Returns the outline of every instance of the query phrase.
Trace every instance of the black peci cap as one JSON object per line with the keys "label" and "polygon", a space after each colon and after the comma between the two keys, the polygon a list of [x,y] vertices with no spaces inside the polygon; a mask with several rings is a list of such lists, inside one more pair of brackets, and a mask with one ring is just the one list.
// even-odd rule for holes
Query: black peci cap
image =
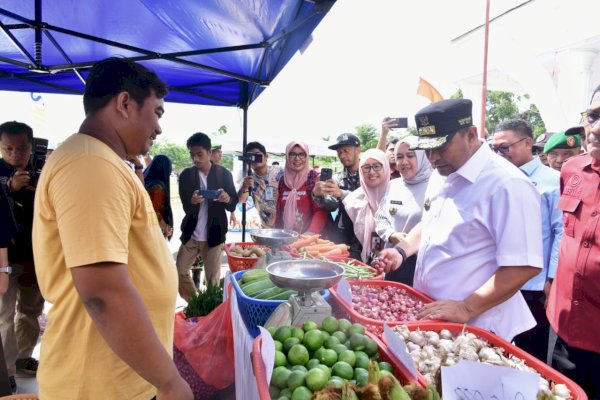
{"label": "black peci cap", "polygon": [[447,140],[449,135],[454,133],[461,129],[472,126],[472,102],[467,99],[447,99],[429,105],[416,113],[415,118],[417,129],[417,138],[411,144],[411,148],[416,149],[433,149],[442,146]]}

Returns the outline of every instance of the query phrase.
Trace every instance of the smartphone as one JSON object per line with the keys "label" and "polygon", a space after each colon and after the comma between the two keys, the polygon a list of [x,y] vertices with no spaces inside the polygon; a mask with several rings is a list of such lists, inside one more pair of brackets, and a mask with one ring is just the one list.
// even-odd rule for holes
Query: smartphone
{"label": "smartphone", "polygon": [[218,198],[220,194],[220,191],[218,190],[199,190],[198,193],[201,196],[205,199],[210,200],[214,200]]}
{"label": "smartphone", "polygon": [[325,181],[332,178],[332,169],[328,168],[321,168],[320,175],[320,179],[321,181]]}
{"label": "smartphone", "polygon": [[391,122],[390,127],[395,129],[396,128],[407,128],[408,126],[408,119],[403,117],[399,117],[401,118],[391,118]]}

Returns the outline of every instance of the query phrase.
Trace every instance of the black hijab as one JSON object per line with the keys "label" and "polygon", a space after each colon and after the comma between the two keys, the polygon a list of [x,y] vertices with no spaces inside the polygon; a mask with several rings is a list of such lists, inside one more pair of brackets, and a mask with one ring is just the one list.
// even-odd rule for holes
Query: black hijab
{"label": "black hijab", "polygon": [[158,185],[162,187],[166,194],[165,207],[165,221],[169,226],[173,227],[173,215],[170,200],[170,177],[172,169],[172,161],[165,155],[155,155],[150,164],[144,172],[144,185],[147,191],[153,186]]}

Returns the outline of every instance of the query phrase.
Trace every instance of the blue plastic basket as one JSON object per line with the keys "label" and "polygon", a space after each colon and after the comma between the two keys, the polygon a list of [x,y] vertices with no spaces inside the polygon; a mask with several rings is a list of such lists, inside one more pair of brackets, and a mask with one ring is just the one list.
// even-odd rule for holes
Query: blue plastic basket
{"label": "blue plastic basket", "polygon": [[[281,304],[285,302],[285,300],[268,300],[256,299],[246,296],[241,289],[237,281],[248,271],[244,270],[233,273],[230,277],[233,287],[236,293],[237,302],[239,311],[244,321],[249,332],[253,337],[257,337],[260,333],[257,326],[264,326],[274,310]],[[326,301],[329,297],[329,290],[325,290],[321,293]]]}

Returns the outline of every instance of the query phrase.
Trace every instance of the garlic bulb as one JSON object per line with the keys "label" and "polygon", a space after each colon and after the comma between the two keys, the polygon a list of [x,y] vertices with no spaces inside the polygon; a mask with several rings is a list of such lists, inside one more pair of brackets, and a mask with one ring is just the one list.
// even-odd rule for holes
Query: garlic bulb
{"label": "garlic bulb", "polygon": [[556,384],[553,389],[553,393],[557,396],[565,398],[569,398],[571,394],[569,390],[566,385],[562,384]]}
{"label": "garlic bulb", "polygon": [[488,347],[484,347],[479,350],[478,355],[481,361],[483,362],[487,362],[493,364],[501,365],[501,358],[496,352],[494,349]]}
{"label": "garlic bulb", "polygon": [[442,329],[439,334],[440,338],[445,339],[453,339],[454,336],[453,335],[450,331],[446,329]]}
{"label": "garlic bulb", "polygon": [[442,339],[439,341],[438,348],[439,349],[443,349],[447,352],[452,352],[454,345],[453,341],[449,339]]}
{"label": "garlic bulb", "polygon": [[409,340],[414,343],[422,347],[423,346],[425,345],[427,341],[424,335],[420,330],[418,330],[410,332],[409,336]]}

